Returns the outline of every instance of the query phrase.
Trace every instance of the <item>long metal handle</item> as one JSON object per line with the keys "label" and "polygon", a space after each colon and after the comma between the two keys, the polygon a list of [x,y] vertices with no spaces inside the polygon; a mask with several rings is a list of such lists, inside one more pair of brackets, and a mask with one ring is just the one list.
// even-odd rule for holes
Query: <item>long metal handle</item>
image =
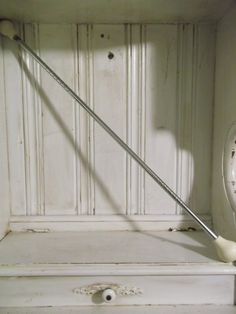
{"label": "long metal handle", "polygon": [[62,86],[64,90],[70,94],[94,119],[121,147],[154,179],[155,183],[156,182],[182,207],[201,227],[204,231],[214,239],[217,239],[218,236],[196,215],[193,212],[185,203],[155,172],[134,152],[114,131],[89,107],[69,86],[48,66],[17,34],[12,38],[37,61],[57,82]]}

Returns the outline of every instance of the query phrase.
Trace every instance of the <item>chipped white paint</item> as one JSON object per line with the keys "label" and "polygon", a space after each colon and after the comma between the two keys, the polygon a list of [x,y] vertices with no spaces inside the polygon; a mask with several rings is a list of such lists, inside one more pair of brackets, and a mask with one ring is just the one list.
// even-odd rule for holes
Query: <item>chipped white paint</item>
{"label": "chipped white paint", "polygon": [[98,284],[94,284],[81,287],[77,288],[74,289],[74,292],[78,294],[86,295],[90,296],[102,291],[107,290],[105,289],[110,289],[114,290],[118,297],[119,296],[129,296],[142,295],[143,293],[142,289],[135,287],[131,287],[124,285],[112,283],[96,283]]}
{"label": "chipped white paint", "polygon": [[[189,233],[155,232],[146,232],[142,233],[132,232],[75,232],[71,233],[62,232],[60,233],[10,233],[0,244],[0,306],[59,306],[90,305],[104,304],[97,293],[90,295],[86,294],[94,290],[111,287],[111,283],[115,284],[119,295],[114,301],[113,305],[120,305],[173,304],[234,304],[234,283],[235,269],[234,265],[217,262],[215,253],[209,245],[209,238],[202,232]],[[129,246],[124,244],[129,242]]]}
{"label": "chipped white paint", "polygon": [[[103,231],[126,230],[168,230],[183,229],[188,230],[188,228],[193,228],[198,231],[199,227],[192,218],[187,215],[128,215],[130,216],[122,215],[106,215],[108,216],[100,215],[95,216],[87,215],[82,215],[80,216],[37,216],[10,216],[10,229],[17,232],[31,230],[48,230],[52,232],[57,231],[95,231],[99,230]],[[210,227],[211,225],[211,216],[201,215],[198,217]]]}
{"label": "chipped white paint", "polygon": [[53,306],[92,305],[103,304],[100,295],[92,292],[108,287],[116,289],[118,296],[113,304],[119,305],[174,304],[234,304],[234,277],[236,271],[234,265],[217,262],[215,253],[210,245],[208,237],[202,232],[187,233],[157,232],[116,232],[74,232],[46,233],[10,233],[0,244],[0,306]]}

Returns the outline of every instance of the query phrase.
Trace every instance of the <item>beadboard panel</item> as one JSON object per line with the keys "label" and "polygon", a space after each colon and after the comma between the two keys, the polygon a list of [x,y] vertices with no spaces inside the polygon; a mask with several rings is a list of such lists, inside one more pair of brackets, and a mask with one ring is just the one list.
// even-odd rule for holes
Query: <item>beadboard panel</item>
{"label": "beadboard panel", "polygon": [[[177,152],[177,194],[186,202],[200,213],[205,213],[209,211],[211,205],[209,195],[211,187],[211,165],[212,129],[214,77],[215,43],[215,25],[180,25],[178,33],[178,82],[177,105],[178,110],[177,114],[178,124],[178,128],[176,136]],[[177,207],[177,212],[182,212],[181,208]]]}
{"label": "beadboard panel", "polygon": [[[24,24],[22,28],[22,33],[26,41],[66,82],[143,159],[189,204],[202,214],[209,213],[210,198],[212,106],[214,61],[214,25],[168,24],[144,25],[70,25]],[[112,215],[116,214],[141,215],[182,214],[181,210],[108,135],[25,53],[19,50],[14,43],[6,41],[4,61],[8,134],[12,215]]]}

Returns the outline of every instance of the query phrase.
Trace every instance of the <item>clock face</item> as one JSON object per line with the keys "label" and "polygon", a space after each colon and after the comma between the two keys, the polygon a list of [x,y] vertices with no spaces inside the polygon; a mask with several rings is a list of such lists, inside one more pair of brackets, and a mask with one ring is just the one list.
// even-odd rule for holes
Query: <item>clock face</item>
{"label": "clock face", "polygon": [[231,127],[227,135],[224,151],[223,160],[223,172],[224,184],[227,197],[233,211],[236,212],[236,121]]}

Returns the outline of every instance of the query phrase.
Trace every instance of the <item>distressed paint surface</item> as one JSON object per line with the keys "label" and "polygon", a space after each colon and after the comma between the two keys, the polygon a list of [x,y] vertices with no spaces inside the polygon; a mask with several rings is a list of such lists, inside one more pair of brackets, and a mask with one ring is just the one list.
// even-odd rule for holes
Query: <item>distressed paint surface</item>
{"label": "distressed paint surface", "polygon": [[[113,304],[118,306],[125,305],[144,305],[148,304],[152,305],[193,304],[226,304],[233,305],[234,300],[233,295],[234,280],[233,276],[132,276],[109,276],[105,276],[106,281],[123,285],[124,284],[141,287],[144,291],[143,295],[131,296],[121,296],[116,299]],[[87,305],[104,305],[98,295],[92,297],[90,296],[77,294],[75,288],[95,283],[104,282],[104,277],[100,276],[82,277],[72,276],[52,278],[51,277],[38,277],[0,278],[0,306],[4,307],[11,306],[64,306]]]}
{"label": "distressed paint surface", "polygon": [[[209,214],[210,194],[212,106],[214,61],[214,27],[210,25],[170,25],[166,24],[146,25],[63,25],[25,24],[22,30],[27,42],[105,121],[126,142],[181,196],[201,214]],[[137,214],[141,215],[182,214],[176,205],[126,154],[77,104],[43,71],[25,54],[19,63],[19,49],[12,43],[6,42],[4,65],[5,74],[8,135],[12,214],[17,215],[115,215]],[[200,147],[204,147],[204,154],[200,153]],[[200,183],[204,175],[204,184]]]}
{"label": "distressed paint surface", "polygon": [[214,249],[211,245],[210,240],[203,232],[194,232],[190,235],[186,232],[93,232],[17,233],[10,233],[0,244],[0,306],[44,306],[103,305],[100,295],[94,292],[109,287],[116,290],[117,297],[111,305],[182,304],[234,304],[234,278],[236,270],[232,264],[217,262]]}

